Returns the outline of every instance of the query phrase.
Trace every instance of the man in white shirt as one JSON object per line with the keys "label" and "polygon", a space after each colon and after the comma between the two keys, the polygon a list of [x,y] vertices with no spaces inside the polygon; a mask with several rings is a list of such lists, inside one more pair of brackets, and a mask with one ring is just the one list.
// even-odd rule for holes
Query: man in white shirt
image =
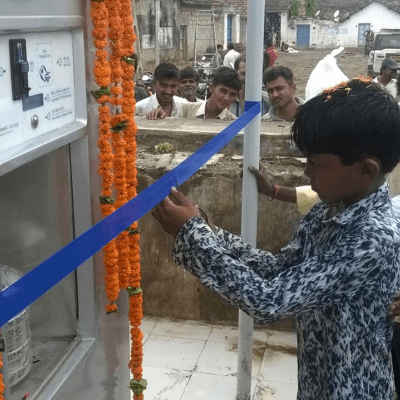
{"label": "man in white shirt", "polygon": [[182,112],[181,117],[190,119],[199,118],[210,119],[233,120],[237,117],[227,109],[235,99],[241,87],[241,83],[237,74],[235,71],[228,67],[220,67],[214,75],[212,84],[208,87],[211,94],[210,98],[206,102],[198,103],[190,102],[182,106]]}
{"label": "man in white shirt", "polygon": [[240,56],[240,53],[234,50],[234,44],[231,42],[229,42],[227,47],[228,51],[225,56],[224,59],[223,66],[226,66],[231,68],[234,69],[234,65],[236,58]]}
{"label": "man in white shirt", "polygon": [[153,86],[155,90],[155,94],[148,98],[142,100],[136,103],[136,115],[145,115],[149,119],[154,119],[158,116],[153,117],[157,110],[162,110],[167,116],[178,117],[181,112],[181,105],[187,103],[186,99],[177,96],[178,87],[179,71],[176,66],[170,63],[161,63],[155,69],[153,81]]}
{"label": "man in white shirt", "polygon": [[397,93],[397,79],[395,79],[398,70],[398,66],[396,61],[390,58],[386,58],[382,61],[382,65],[380,71],[380,75],[375,78],[374,81],[385,87],[388,92],[396,99]]}

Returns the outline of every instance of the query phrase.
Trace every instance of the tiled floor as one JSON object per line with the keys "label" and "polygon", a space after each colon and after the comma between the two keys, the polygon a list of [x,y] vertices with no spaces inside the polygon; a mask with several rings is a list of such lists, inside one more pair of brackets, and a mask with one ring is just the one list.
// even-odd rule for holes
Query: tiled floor
{"label": "tiled floor", "polygon": [[[142,325],[144,336],[144,377],[149,382],[145,394],[146,400],[236,400],[237,361],[237,345],[238,331],[234,328],[199,324],[192,322],[173,322],[162,319],[144,318]],[[295,400],[297,392],[297,376],[296,335],[268,330],[256,330],[253,335],[252,400]]]}

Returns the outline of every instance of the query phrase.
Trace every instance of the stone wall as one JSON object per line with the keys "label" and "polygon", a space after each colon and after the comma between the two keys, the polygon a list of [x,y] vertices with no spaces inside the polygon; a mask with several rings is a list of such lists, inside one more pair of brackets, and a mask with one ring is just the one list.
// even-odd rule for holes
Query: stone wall
{"label": "stone wall", "polygon": [[[238,310],[228,304],[212,291],[204,287],[191,275],[182,268],[174,264],[170,255],[174,240],[165,233],[149,213],[138,222],[142,238],[141,244],[142,272],[144,295],[144,311],[146,315],[175,319],[204,321],[215,324],[231,324],[237,321]],[[143,190],[170,170],[221,131],[229,123],[224,121],[168,119],[164,120],[149,121],[142,117],[137,117],[138,133],[138,153],[139,191]],[[241,162],[243,134],[239,133],[233,140],[204,167],[183,184],[180,190],[207,213],[209,217],[216,225],[236,234],[240,234],[241,196],[241,180],[239,176],[239,166]],[[261,159],[267,170],[271,181],[285,186],[296,186],[309,184],[303,173],[305,161],[289,142],[289,125],[280,123],[261,123]],[[258,247],[275,253],[290,240],[301,218],[295,206],[277,201],[268,201],[264,196],[259,198]],[[400,166],[389,176],[389,184],[393,195],[400,195]],[[170,154],[160,154],[155,151],[155,145],[166,142],[174,145],[174,152]],[[276,329],[292,330],[294,326],[294,319],[288,319],[275,324]]]}
{"label": "stone wall", "polygon": [[[190,274],[173,263],[170,254],[173,244],[173,239],[165,234],[157,222],[148,214],[139,221],[142,238],[142,262],[144,297],[144,311],[146,315],[176,319],[199,320],[217,324],[236,323],[238,310],[229,305],[217,295],[204,287]],[[166,120],[149,121],[142,117],[138,117],[138,149],[139,190],[143,190],[222,130],[229,122],[222,121],[168,119]],[[182,191],[205,211],[216,225],[236,234],[240,234],[241,194],[241,180],[239,176],[239,165],[241,161],[243,135],[239,134],[204,168],[199,171],[181,187]],[[262,159],[270,175],[271,181],[292,186],[307,184],[307,178],[303,176],[304,161],[288,142],[288,126],[277,123],[262,123],[263,130],[261,144]],[[290,238],[301,217],[294,206],[276,201],[270,202],[263,196],[259,201],[258,246],[276,253]],[[171,154],[157,154],[153,146],[166,141],[174,146],[175,152]],[[287,320],[276,325],[281,329],[292,329],[294,320]]]}

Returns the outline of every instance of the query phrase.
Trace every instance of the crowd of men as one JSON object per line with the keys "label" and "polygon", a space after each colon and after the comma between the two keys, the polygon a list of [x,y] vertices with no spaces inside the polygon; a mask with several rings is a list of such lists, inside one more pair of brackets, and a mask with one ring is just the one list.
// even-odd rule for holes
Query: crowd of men
{"label": "crowd of men", "polygon": [[[208,99],[203,100],[195,96],[199,86],[200,75],[194,68],[186,67],[180,70],[173,64],[164,62],[157,66],[154,73],[153,82],[154,94],[137,102],[136,115],[145,115],[149,119],[172,117],[218,119],[233,120],[242,115],[244,111],[246,79],[246,56],[235,51],[233,44],[229,44],[222,66],[217,69],[207,91],[211,94]],[[294,111],[299,104],[303,104],[304,100],[295,96],[296,88],[292,71],[287,67],[278,66],[267,68],[264,72],[264,83],[266,91],[262,92],[262,121],[292,120]]]}
{"label": "crowd of men", "polygon": [[[138,81],[136,86],[137,92],[136,115],[145,115],[149,119],[172,117],[217,119],[232,120],[242,115],[244,111],[246,72],[246,56],[240,44],[229,43],[226,52],[221,44],[217,45],[217,51],[211,63],[218,68],[208,89],[209,98],[204,100],[196,96],[199,86],[200,75],[197,70],[191,67],[186,67],[180,70],[172,63],[162,63],[156,67],[153,79],[153,87],[154,93],[147,97],[142,80]],[[296,87],[293,74],[290,68],[283,66],[269,66],[264,61],[263,82],[265,89],[262,93],[262,121],[293,121],[295,111],[299,105],[304,104],[304,100],[296,95]],[[380,74],[374,81],[383,86],[395,97],[400,93],[400,83],[394,78],[397,74],[397,63],[392,59],[388,58],[383,60]]]}

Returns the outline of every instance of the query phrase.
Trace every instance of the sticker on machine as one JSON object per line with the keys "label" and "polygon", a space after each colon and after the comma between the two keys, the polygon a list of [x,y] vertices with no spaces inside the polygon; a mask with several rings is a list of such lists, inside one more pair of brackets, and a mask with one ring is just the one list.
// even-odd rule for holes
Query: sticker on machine
{"label": "sticker on machine", "polygon": [[19,113],[14,110],[10,109],[5,111],[0,112],[0,141],[2,149],[4,148],[5,142],[3,141],[5,137],[11,136],[11,138],[15,139],[15,135],[20,131],[21,127],[21,123]]}
{"label": "sticker on machine", "polygon": [[51,43],[41,43],[36,45],[37,63],[37,77],[38,87],[44,87],[49,86],[53,84],[53,66],[52,51],[52,47]]}

